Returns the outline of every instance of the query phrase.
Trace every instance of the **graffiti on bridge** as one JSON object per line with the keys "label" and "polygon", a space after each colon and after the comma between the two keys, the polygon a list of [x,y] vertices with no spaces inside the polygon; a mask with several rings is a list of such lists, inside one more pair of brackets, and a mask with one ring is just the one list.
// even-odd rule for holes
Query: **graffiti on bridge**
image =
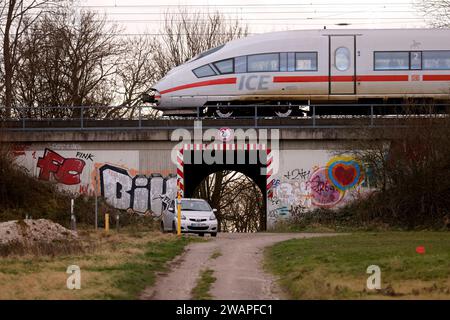
{"label": "graffiti on bridge", "polygon": [[138,213],[151,213],[155,215],[160,215],[165,208],[169,205],[170,201],[176,198],[177,190],[177,179],[175,175],[170,175],[164,178],[161,174],[151,174],[150,176],[140,175],[130,176],[127,170],[107,164],[99,168],[101,193],[107,202],[116,208],[126,210],[132,210]]}
{"label": "graffiti on bridge", "polygon": [[363,186],[364,180],[363,166],[353,158],[346,156],[338,156],[331,158],[325,166],[316,166],[312,168],[298,168],[287,171],[283,178],[272,185],[272,189],[268,196],[269,203],[272,208],[269,212],[269,219],[276,220],[281,217],[298,215],[298,207],[307,210],[316,207],[332,208],[352,198],[354,192]]}
{"label": "graffiti on bridge", "polygon": [[39,158],[37,162],[37,166],[40,170],[38,178],[41,180],[50,181],[52,177],[59,183],[67,185],[75,185],[80,183],[81,179],[80,177],[86,164],[84,160],[76,158],[65,158],[57,153],[49,149],[45,149],[43,156]]}
{"label": "graffiti on bridge", "polygon": [[[147,175],[139,174],[134,170],[107,163],[98,163],[94,161],[95,153],[75,151],[73,156],[64,156],[46,147],[41,157],[35,158],[36,151],[30,153],[32,159],[36,159],[35,165],[38,170],[36,174],[40,180],[56,182],[64,188],[80,194],[94,195],[99,186],[101,194],[109,204],[119,209],[128,210],[138,213],[151,213],[159,216],[176,196],[177,191],[176,176],[171,174],[165,177],[158,173]],[[16,156],[26,156],[25,150]]]}

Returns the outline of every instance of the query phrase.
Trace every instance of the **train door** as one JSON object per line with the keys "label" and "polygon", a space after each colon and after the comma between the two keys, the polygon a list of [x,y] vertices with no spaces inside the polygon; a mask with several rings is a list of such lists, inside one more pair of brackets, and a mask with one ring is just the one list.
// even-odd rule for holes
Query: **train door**
{"label": "train door", "polygon": [[329,95],[338,94],[356,94],[356,50],[356,35],[329,35]]}

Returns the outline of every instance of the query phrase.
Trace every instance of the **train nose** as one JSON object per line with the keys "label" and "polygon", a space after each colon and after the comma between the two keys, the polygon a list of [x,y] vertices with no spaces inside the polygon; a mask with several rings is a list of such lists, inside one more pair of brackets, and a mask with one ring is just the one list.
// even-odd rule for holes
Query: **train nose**
{"label": "train nose", "polygon": [[161,99],[161,95],[159,91],[157,89],[151,88],[150,89],[151,93],[143,93],[141,99],[143,103],[154,103],[157,105],[159,105]]}

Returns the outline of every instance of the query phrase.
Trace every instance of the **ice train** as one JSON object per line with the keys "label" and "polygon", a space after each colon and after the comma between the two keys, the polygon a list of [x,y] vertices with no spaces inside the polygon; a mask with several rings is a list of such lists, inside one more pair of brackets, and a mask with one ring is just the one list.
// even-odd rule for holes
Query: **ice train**
{"label": "ice train", "polygon": [[202,112],[226,117],[239,111],[239,106],[254,104],[268,106],[267,113],[280,116],[292,115],[299,106],[315,104],[337,105],[387,103],[403,103],[407,101],[446,103],[450,101],[450,29],[405,29],[339,30],[322,29],[276,32],[256,35],[231,41],[225,44],[202,53],[172,70],[153,86],[151,95],[147,96],[147,101],[155,103],[155,107],[168,115],[185,115],[195,113],[198,107]]}

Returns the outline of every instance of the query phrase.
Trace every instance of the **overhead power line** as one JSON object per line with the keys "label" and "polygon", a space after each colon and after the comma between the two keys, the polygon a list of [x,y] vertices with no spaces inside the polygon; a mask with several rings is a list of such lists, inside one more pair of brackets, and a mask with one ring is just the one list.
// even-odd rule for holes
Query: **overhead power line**
{"label": "overhead power line", "polygon": [[[220,11],[218,12],[225,15],[240,14],[246,15],[255,14],[345,14],[362,13],[367,11],[335,11],[337,10],[329,11],[316,11],[318,10],[310,11],[272,11],[274,10],[268,11],[241,11],[238,10],[234,11]],[[163,12],[145,12],[139,11],[141,12],[107,12],[108,15],[160,15],[165,13]],[[384,10],[382,11],[376,11],[384,14],[387,13],[417,13],[417,10]],[[197,12],[194,14],[203,15],[209,15],[213,12]]]}
{"label": "overhead power line", "polygon": [[[294,18],[284,17],[280,17],[278,18],[255,18],[231,19],[225,18],[224,20],[234,21],[238,20],[251,21],[300,21],[304,20],[311,21],[313,20],[318,21],[343,20],[344,19],[349,21],[380,20],[391,20],[395,22],[400,20],[415,21],[423,21],[423,18],[417,17],[368,17],[364,18],[356,17],[328,18],[301,17]],[[116,20],[106,20],[106,22],[112,23],[116,22],[133,23],[159,22],[165,22],[165,19],[118,19]],[[208,19],[170,19],[170,21],[177,22],[208,22]],[[102,19],[97,21],[103,21]]]}
{"label": "overhead power line", "polygon": [[355,7],[356,6],[411,6],[411,3],[401,2],[384,2],[362,3],[357,1],[352,3],[338,3],[334,2],[322,3],[291,3],[269,4],[264,3],[254,4],[138,4],[131,4],[109,5],[108,4],[102,5],[78,5],[75,7],[90,8],[143,8],[147,7],[156,8],[179,8],[199,7],[203,8],[208,7],[227,7],[225,8],[233,7],[237,8],[250,7],[309,7],[324,6],[328,7],[335,6],[342,7],[343,5]]}

